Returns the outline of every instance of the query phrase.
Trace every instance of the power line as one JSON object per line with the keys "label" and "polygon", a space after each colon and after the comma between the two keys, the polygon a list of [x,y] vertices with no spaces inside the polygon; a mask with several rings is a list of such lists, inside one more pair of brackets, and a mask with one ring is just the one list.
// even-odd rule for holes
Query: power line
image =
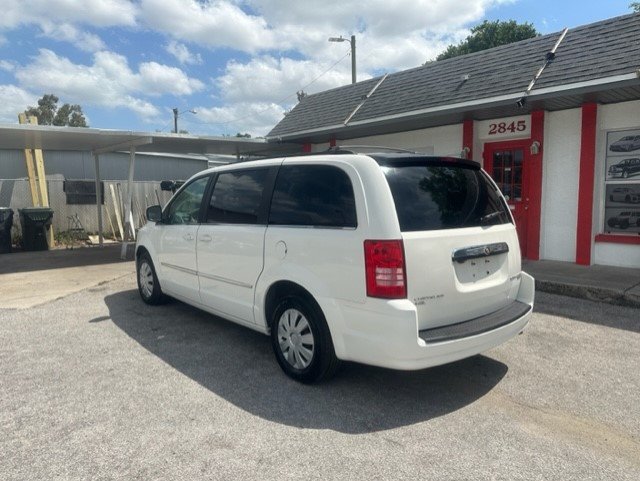
{"label": "power line", "polygon": [[[213,125],[232,124],[239,121],[244,120],[258,113],[264,112],[270,108],[270,106],[251,113],[247,115],[230,120],[226,121],[218,122],[207,122],[209,121],[196,122],[199,123]],[[330,71],[337,65],[350,55],[350,50],[345,55],[335,62],[329,67],[312,80],[306,84],[301,87],[301,91],[314,83]],[[296,93],[292,93],[294,94],[289,94],[281,99],[270,103],[272,104],[280,104],[292,97],[296,95]]]}
{"label": "power line", "polygon": [[[230,120],[218,122],[206,121],[193,118],[193,117],[188,120],[184,119],[185,123],[194,123],[202,125],[222,125],[233,124],[251,117],[253,115],[267,111],[272,105],[268,106],[241,117]],[[300,88],[301,91],[312,85],[325,75],[352,53],[348,51],[343,56],[331,65],[312,80]],[[293,97],[298,93],[292,93],[276,101],[270,102],[270,104],[280,104]],[[171,121],[159,130],[162,131],[171,125],[172,121]]]}

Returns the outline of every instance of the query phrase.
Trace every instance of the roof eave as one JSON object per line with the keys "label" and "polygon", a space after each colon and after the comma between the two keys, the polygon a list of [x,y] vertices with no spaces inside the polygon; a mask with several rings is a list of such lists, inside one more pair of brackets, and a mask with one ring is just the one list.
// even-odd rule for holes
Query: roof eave
{"label": "roof eave", "polygon": [[[434,107],[350,122],[346,124],[336,124],[313,129],[265,137],[269,141],[279,141],[296,140],[331,133],[342,132],[359,126],[391,124],[400,120],[409,120],[415,117],[437,116],[441,115],[462,113],[479,108],[485,109],[505,106],[516,102],[522,98],[525,92],[521,92]],[[614,76],[533,90],[527,97],[527,101],[533,102],[571,95],[581,95],[600,91],[606,88],[621,88],[629,86],[640,85],[640,68],[632,73]]]}

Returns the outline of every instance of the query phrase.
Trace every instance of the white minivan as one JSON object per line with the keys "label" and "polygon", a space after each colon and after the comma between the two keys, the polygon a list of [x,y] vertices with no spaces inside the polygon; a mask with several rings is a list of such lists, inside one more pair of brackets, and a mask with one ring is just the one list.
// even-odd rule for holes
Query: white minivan
{"label": "white minivan", "polygon": [[158,205],[147,210],[148,223],[139,231],[136,249],[139,294],[146,303],[158,305],[166,294],[229,320],[270,335],[276,359],[286,374],[301,382],[313,382],[330,377],[342,360],[404,370],[415,370],[459,360],[490,349],[522,332],[531,315],[534,298],[534,279],[522,271],[517,232],[508,206],[496,185],[475,161],[404,153],[333,153],[253,161],[213,168],[195,175],[179,189],[162,211]]}

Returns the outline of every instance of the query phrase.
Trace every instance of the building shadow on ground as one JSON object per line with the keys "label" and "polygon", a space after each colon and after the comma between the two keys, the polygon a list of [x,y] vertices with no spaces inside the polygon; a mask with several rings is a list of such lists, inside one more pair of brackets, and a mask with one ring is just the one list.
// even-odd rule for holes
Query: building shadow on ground
{"label": "building shadow on ground", "polygon": [[0,265],[0,274],[41,271],[47,270],[122,263],[131,262],[134,257],[130,254],[127,260],[120,259],[121,244],[114,245],[106,245],[101,248],[97,246],[88,247],[81,247],[73,249],[56,249],[44,251],[27,251],[15,250],[9,254],[2,254]]}
{"label": "building shadow on ground", "polygon": [[534,312],[571,319],[576,321],[640,333],[640,310],[636,308],[610,304],[602,302],[567,297],[560,295],[541,292],[537,292]]}
{"label": "building shadow on ground", "polygon": [[283,374],[276,362],[267,336],[208,314],[177,301],[158,307],[147,306],[139,298],[136,290],[117,292],[105,298],[112,322],[143,347],[180,372],[227,401],[248,412],[267,420],[301,428],[328,429],[351,434],[386,430],[418,423],[456,411],[478,400],[498,384],[508,370],[506,365],[488,357],[479,356],[447,365],[415,372],[402,372],[349,363],[345,364],[334,379],[318,385],[304,385],[291,380]]}

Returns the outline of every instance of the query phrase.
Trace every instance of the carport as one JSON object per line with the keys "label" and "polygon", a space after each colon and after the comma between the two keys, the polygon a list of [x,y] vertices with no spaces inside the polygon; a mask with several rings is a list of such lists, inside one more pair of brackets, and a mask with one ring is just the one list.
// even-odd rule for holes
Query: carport
{"label": "carport", "polygon": [[102,200],[101,196],[100,155],[111,152],[128,151],[130,155],[126,196],[124,228],[125,232],[121,250],[121,257],[125,259],[128,245],[126,238],[135,240],[135,232],[132,222],[131,209],[136,152],[172,153],[177,154],[209,154],[232,155],[239,159],[244,156],[264,157],[296,152],[300,150],[300,145],[283,143],[268,143],[263,139],[253,139],[229,137],[197,136],[182,134],[156,133],[83,128],[40,126],[27,124],[17,125],[0,125],[0,149],[27,149],[88,151],[92,153],[95,165],[96,203],[98,217],[99,245],[103,246]]}

